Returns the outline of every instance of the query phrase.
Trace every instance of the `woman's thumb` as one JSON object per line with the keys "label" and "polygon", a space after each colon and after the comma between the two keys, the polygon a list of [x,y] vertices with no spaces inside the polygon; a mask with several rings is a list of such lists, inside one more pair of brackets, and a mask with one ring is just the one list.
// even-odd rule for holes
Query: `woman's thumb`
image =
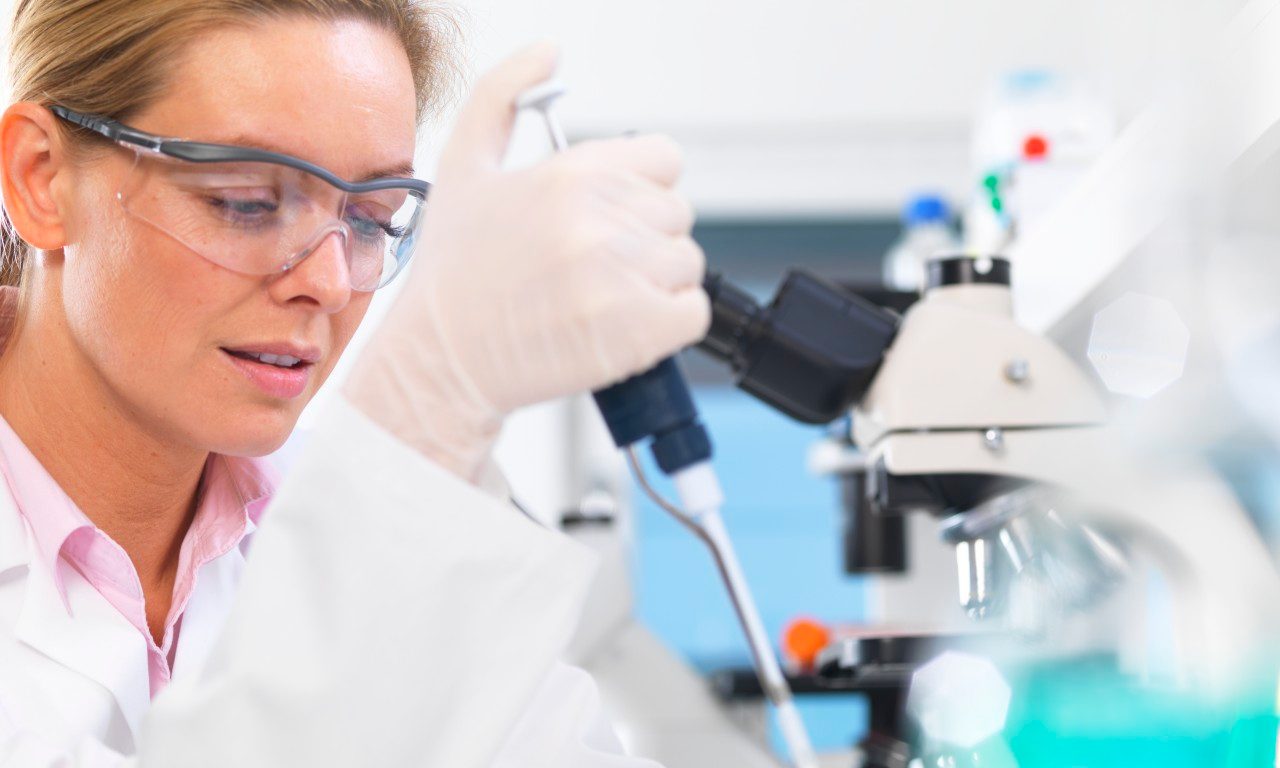
{"label": "woman's thumb", "polygon": [[549,79],[554,74],[558,61],[558,47],[550,41],[541,41],[526,48],[508,58],[480,77],[459,116],[441,158],[441,174],[446,175],[454,172],[498,167],[506,152],[515,118],[517,98],[523,91]]}

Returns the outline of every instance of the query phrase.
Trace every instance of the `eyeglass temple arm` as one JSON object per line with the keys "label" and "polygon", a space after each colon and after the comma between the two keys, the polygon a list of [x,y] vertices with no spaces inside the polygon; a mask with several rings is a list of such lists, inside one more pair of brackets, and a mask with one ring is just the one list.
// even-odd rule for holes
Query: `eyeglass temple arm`
{"label": "eyeglass temple arm", "polygon": [[94,132],[114,141],[142,147],[153,150],[159,150],[165,141],[157,137],[131,129],[115,120],[79,113],[61,106],[55,105],[49,108],[59,117],[73,124]]}

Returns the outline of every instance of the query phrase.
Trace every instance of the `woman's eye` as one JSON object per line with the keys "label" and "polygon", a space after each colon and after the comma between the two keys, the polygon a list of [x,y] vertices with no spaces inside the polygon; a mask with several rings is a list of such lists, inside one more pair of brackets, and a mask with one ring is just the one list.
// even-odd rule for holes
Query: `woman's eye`
{"label": "woman's eye", "polygon": [[349,212],[347,216],[347,222],[357,236],[364,238],[376,238],[380,239],[384,237],[397,238],[403,234],[402,228],[396,227],[369,216],[354,212]]}
{"label": "woman's eye", "polygon": [[207,195],[205,199],[211,206],[227,219],[234,221],[258,222],[276,212],[279,206],[275,201],[261,198],[239,198],[231,196],[215,195]]}

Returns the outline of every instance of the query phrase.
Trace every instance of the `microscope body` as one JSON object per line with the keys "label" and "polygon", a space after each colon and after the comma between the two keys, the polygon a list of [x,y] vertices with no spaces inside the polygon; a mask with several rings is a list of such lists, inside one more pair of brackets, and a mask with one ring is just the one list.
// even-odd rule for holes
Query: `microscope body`
{"label": "microscope body", "polygon": [[1103,425],[1107,411],[1095,385],[1057,345],[1013,323],[1007,263],[993,259],[989,274],[941,269],[953,260],[937,262],[939,272],[954,272],[954,282],[935,285],[907,312],[873,382],[853,412],[852,438],[868,457],[883,458],[891,467],[932,466],[938,470],[1008,475],[1004,461],[1015,460],[1024,452],[1011,449],[993,430],[1002,432],[1005,441],[1021,444],[1040,442],[1046,433],[1055,440],[1068,432]]}
{"label": "microscope body", "polygon": [[[1005,613],[1011,588],[1036,577],[1057,587],[1053,598],[1067,609],[1087,612],[1130,574],[1131,556],[1141,550],[1169,584],[1176,680],[1217,696],[1233,697],[1261,683],[1273,691],[1280,636],[1280,610],[1271,598],[1280,593],[1280,578],[1261,539],[1228,487],[1203,463],[1145,456],[1108,419],[1107,406],[1095,382],[1056,344],[1017,325],[1012,315],[1008,262],[965,258],[931,262],[929,289],[907,312],[869,388],[853,410],[849,440],[862,458],[862,469],[846,477],[846,570],[857,573],[901,573],[908,567],[902,523],[911,512],[927,512],[939,519],[942,537],[955,548],[960,603],[975,620]],[[1122,639],[1116,650],[1122,666],[1145,678],[1144,644]]]}
{"label": "microscope body", "polygon": [[863,473],[845,478],[845,500],[850,516],[846,539],[846,568],[852,573],[901,573],[907,566],[903,515],[921,510],[940,516],[969,511],[992,499],[1038,479],[1053,453],[1088,442],[1106,419],[1106,408],[1095,386],[1063,351],[1049,341],[1013,323],[1008,261],[959,257],[932,262],[929,287],[924,296],[907,311],[874,379],[852,413],[850,441],[863,457]]}

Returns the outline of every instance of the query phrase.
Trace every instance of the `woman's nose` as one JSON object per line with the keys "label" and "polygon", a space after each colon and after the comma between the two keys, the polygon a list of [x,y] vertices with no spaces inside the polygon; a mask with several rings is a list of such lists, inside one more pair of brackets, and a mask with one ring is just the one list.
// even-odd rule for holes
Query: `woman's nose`
{"label": "woman's nose", "polygon": [[322,234],[310,244],[309,249],[289,270],[271,282],[271,290],[277,300],[283,303],[295,301],[311,301],[327,312],[338,312],[350,302],[352,289],[345,231],[339,228],[335,228]]}

